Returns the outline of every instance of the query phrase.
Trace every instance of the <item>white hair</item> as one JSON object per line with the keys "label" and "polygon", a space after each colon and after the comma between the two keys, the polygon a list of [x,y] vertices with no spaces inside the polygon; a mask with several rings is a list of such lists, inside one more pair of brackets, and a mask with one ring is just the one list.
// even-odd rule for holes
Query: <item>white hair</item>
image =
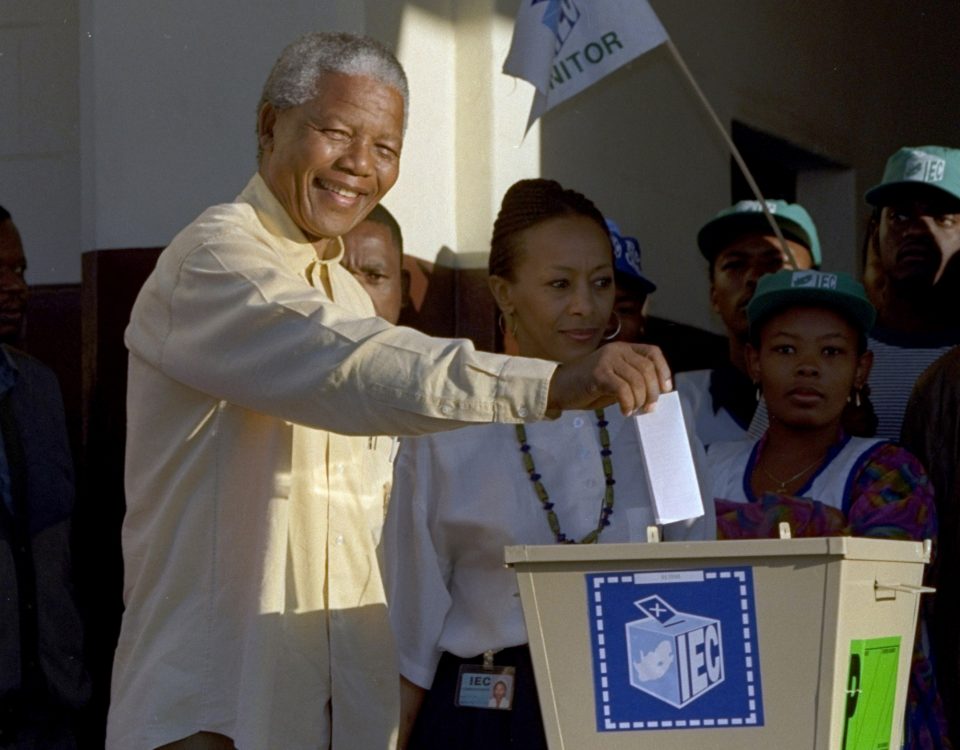
{"label": "white hair", "polygon": [[335,73],[370,77],[398,91],[402,96],[404,104],[404,130],[407,120],[409,95],[406,75],[398,60],[387,48],[372,38],[345,32],[317,32],[304,35],[287,46],[274,65],[265,83],[258,107],[258,113],[267,102],[278,110],[299,106],[313,99],[317,93],[318,82],[324,73]]}

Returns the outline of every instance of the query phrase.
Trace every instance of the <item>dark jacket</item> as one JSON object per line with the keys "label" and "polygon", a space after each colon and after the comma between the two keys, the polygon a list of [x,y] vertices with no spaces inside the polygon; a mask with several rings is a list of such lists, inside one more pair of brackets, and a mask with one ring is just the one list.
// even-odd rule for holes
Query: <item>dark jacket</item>
{"label": "dark jacket", "polygon": [[938,555],[931,582],[938,590],[933,596],[930,628],[937,681],[955,747],[960,745],[960,622],[960,478],[960,347],[956,347],[942,356],[917,380],[906,410],[901,437],[903,445],[922,461],[935,489],[935,499],[939,524]]}
{"label": "dark jacket", "polygon": [[0,736],[0,747],[23,722],[58,723],[82,706],[89,698],[89,684],[82,657],[82,626],[73,591],[70,546],[70,520],[74,503],[73,469],[59,387],[54,372],[29,356],[4,346],[0,350],[0,438],[3,444],[0,459]]}

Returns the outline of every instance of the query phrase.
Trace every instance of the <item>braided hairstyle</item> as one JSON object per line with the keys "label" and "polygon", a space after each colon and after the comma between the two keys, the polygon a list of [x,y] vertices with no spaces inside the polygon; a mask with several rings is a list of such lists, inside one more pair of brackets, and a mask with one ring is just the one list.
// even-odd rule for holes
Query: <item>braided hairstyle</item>
{"label": "braided hairstyle", "polygon": [[521,180],[515,183],[506,191],[494,226],[487,272],[492,276],[497,276],[513,281],[519,253],[522,248],[522,232],[546,220],[560,217],[580,215],[595,221],[607,237],[609,233],[604,218],[593,202],[580,193],[563,187],[554,180],[537,178]]}

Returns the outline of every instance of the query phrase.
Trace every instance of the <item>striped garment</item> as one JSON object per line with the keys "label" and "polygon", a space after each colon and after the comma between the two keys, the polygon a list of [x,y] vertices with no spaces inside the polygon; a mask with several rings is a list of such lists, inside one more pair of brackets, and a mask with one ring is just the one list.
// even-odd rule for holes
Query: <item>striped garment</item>
{"label": "striped garment", "polygon": [[868,339],[868,347],[874,354],[874,362],[869,378],[870,397],[878,420],[876,437],[899,441],[904,412],[914,384],[920,375],[938,358],[960,342],[960,330],[938,335],[906,334],[896,332],[876,326]]}

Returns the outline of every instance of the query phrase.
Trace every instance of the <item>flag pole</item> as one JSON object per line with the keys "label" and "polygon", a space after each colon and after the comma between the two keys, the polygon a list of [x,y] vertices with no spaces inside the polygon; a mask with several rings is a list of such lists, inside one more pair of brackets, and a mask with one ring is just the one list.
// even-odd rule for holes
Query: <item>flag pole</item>
{"label": "flag pole", "polygon": [[788,264],[793,270],[798,268],[797,261],[793,252],[787,243],[764,198],[753,176],[742,157],[739,151],[696,81],[672,40],[668,38],[665,43],[669,49],[675,61],[685,76],[721,135],[754,195],[759,203],[770,225],[786,256]]}

